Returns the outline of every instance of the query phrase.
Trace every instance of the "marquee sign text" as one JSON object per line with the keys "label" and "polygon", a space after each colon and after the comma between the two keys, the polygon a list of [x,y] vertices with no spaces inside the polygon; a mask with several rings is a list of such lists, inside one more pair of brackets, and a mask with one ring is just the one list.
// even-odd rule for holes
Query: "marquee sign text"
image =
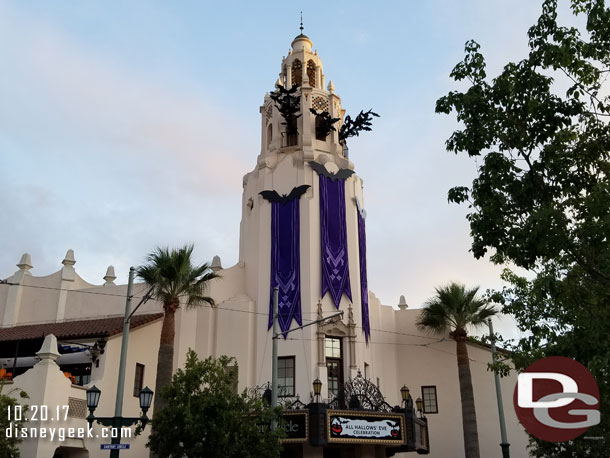
{"label": "marquee sign text", "polygon": [[352,412],[341,410],[328,410],[327,415],[328,443],[365,443],[392,444],[399,445],[403,443],[405,439],[404,430],[404,415],[399,414],[385,413]]}

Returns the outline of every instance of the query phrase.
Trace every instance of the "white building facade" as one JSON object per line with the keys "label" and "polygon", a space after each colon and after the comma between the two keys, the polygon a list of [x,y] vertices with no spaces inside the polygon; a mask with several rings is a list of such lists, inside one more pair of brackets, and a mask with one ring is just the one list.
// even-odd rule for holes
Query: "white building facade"
{"label": "white building facade", "polygon": [[[413,399],[422,397],[429,438],[418,438],[433,458],[464,457],[460,400],[455,343],[447,336],[429,336],[415,328],[418,310],[385,306],[364,286],[366,270],[362,270],[363,246],[359,230],[366,206],[362,183],[354,164],[346,157],[337,132],[346,113],[331,81],[326,84],[322,63],[309,38],[301,34],[294,39],[287,57],[282,60],[278,83],[287,89],[297,84],[301,106],[296,135],[289,135],[275,102],[267,94],[261,107],[261,150],[253,170],[244,176],[238,264],[224,270],[215,259],[221,278],[212,281],[210,293],[217,305],[190,310],[180,309],[176,316],[175,367],[183,367],[188,348],[194,348],[201,357],[227,355],[237,358],[240,389],[265,385],[271,378],[271,333],[269,329],[271,289],[278,281],[291,328],[343,310],[343,318],[328,324],[315,325],[289,333],[279,343],[279,369],[282,394],[306,404],[313,402],[313,380],[322,381],[322,402],[330,402],[341,394],[343,387],[357,381],[377,396],[382,393],[388,406],[401,406],[401,387],[408,386]],[[103,285],[88,284],[75,272],[75,254],[69,249],[58,273],[40,277],[31,274],[32,260],[24,254],[15,273],[0,288],[0,365],[12,375],[5,388],[21,387],[30,394],[29,404],[70,405],[70,425],[85,424],[83,407],[85,388],[94,384],[103,391],[97,415],[113,416],[126,285],[117,285],[113,268],[107,271]],[[130,336],[123,415],[139,416],[137,388],[154,385],[162,308],[152,300],[138,309]],[[492,356],[487,348],[473,344],[469,346],[482,458],[501,456],[499,424],[493,375],[486,370]],[[309,431],[308,437],[286,446],[285,457],[383,457],[400,452],[396,441],[330,440],[331,415],[324,411],[323,433]],[[101,438],[80,438],[57,442],[42,437],[23,440],[22,457],[107,457],[100,445],[111,441]],[[286,261],[286,248],[275,246],[272,224],[280,224],[272,213],[281,207],[259,193],[274,190],[280,198],[305,185],[294,200],[294,211],[298,213],[298,239],[292,240],[293,258]],[[501,379],[512,457],[526,457],[527,438],[511,406],[516,376]],[[343,189],[341,240],[338,245],[326,223],[329,198],[322,180]],[[341,119],[329,136],[316,135],[316,117],[309,108]],[[122,453],[134,457],[148,457],[145,435],[122,440],[132,448]],[[325,272],[330,251],[322,252],[328,246],[344,247],[340,258],[331,256],[337,270]],[[290,264],[296,274],[288,280],[277,275],[283,264]],[[44,336],[52,334],[60,341],[57,355],[51,338],[46,340],[47,350],[40,350]],[[392,417],[392,413],[378,405],[371,415]],[[134,302],[144,294],[145,286],[136,284]],[[338,276],[344,281],[337,290],[332,284]],[[366,412],[364,403],[353,412]],[[327,407],[350,410],[335,403]],[[285,221],[274,230],[286,230]]]}

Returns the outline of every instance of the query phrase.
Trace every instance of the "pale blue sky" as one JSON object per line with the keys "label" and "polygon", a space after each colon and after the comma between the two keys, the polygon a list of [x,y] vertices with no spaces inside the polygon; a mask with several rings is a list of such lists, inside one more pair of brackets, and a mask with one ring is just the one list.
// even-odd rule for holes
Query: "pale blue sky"
{"label": "pale blue sky", "polygon": [[540,2],[529,0],[293,2],[271,2],[133,1],[0,2],[0,192],[3,197],[0,248],[0,279],[12,274],[22,253],[32,254],[34,276],[56,272],[68,247],[75,249],[78,273],[91,283],[101,283],[107,265],[114,264],[120,282],[125,283],[128,267],[142,263],[145,254],[158,245],[195,243],[197,259],[204,262],[219,253],[226,267],[237,261],[242,176],[254,167],[260,144],[260,105],[277,78],[282,58],[298,31],[299,12],[302,8],[306,30],[323,62],[326,81],[332,80],[349,114],[371,108],[382,116],[375,120],[373,131],[350,141],[350,156],[365,184],[369,254],[369,286],[385,304],[396,304],[403,293],[411,306],[420,306],[437,285],[454,279],[485,288],[499,286],[498,268],[472,258],[464,207],[446,204],[446,192],[451,186],[469,184],[476,170],[473,161],[445,152],[444,142],[456,125],[453,117],[434,114],[435,99],[458,87],[447,75],[463,55],[464,41],[473,38],[480,42],[493,76],[508,59],[519,59],[526,51],[526,31],[539,15]]}

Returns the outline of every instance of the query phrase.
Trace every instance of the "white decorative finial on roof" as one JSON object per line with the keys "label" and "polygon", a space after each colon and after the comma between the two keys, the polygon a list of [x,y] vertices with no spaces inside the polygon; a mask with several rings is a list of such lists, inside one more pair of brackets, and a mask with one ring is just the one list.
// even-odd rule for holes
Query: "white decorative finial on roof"
{"label": "white decorative finial on roof", "polygon": [[52,364],[56,365],[55,361],[60,355],[58,351],[58,346],[56,337],[52,334],[48,334],[45,338],[42,346],[38,352],[36,353],[40,360],[39,364]]}
{"label": "white decorative finial on roof", "polygon": [[65,266],[61,269],[62,275],[62,280],[69,281],[75,281],[75,273],[74,264],[76,263],[73,250],[69,249],[66,254],[62,262],[63,266]]}
{"label": "white decorative finial on roof", "polygon": [[406,296],[402,295],[400,297],[398,306],[400,310],[406,310],[408,307],[408,303],[407,305],[405,297]]}
{"label": "white decorative finial on roof", "polygon": [[114,281],[116,278],[114,267],[111,264],[107,269],[105,276],[102,278],[106,281],[105,282],[104,286],[115,285]]}
{"label": "white decorative finial on roof", "polygon": [[214,271],[222,270],[221,260],[219,256],[217,254],[215,257],[214,255],[211,265],[211,269]]}
{"label": "white decorative finial on roof", "polygon": [[18,262],[17,266],[20,270],[24,271],[28,274],[31,274],[28,272],[33,266],[31,262],[31,258],[29,253],[24,253],[21,258],[19,264]]}
{"label": "white decorative finial on roof", "polygon": [[327,84],[327,89],[330,93],[334,93],[335,87],[331,80],[330,82],[329,80],[328,86]]}
{"label": "white decorative finial on roof", "polygon": [[72,249],[68,249],[64,259],[63,258],[62,264],[65,266],[72,266],[76,263],[74,255],[74,251]]}

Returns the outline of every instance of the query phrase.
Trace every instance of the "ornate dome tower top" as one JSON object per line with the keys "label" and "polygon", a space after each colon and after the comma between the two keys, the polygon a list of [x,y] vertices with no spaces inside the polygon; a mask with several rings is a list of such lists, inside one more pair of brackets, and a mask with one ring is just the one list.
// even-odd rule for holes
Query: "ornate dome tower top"
{"label": "ornate dome tower top", "polygon": [[301,33],[301,34],[295,37],[291,44],[292,50],[295,51],[302,51],[304,50],[310,52],[312,48],[313,44],[310,38],[305,35]]}
{"label": "ornate dome tower top", "polygon": [[[321,154],[328,154],[340,163],[340,168],[348,165],[341,145],[338,140],[338,132],[345,113],[341,106],[341,100],[333,86],[327,89],[321,60],[317,51],[312,49],[312,40],[303,33],[303,26],[301,21],[301,33],[293,39],[287,55],[282,58],[281,69],[275,84],[274,92],[266,95],[261,109],[261,152],[258,165],[267,164],[270,156],[298,151],[302,151],[301,161],[313,160]],[[282,105],[276,98],[283,92],[286,104]]]}

